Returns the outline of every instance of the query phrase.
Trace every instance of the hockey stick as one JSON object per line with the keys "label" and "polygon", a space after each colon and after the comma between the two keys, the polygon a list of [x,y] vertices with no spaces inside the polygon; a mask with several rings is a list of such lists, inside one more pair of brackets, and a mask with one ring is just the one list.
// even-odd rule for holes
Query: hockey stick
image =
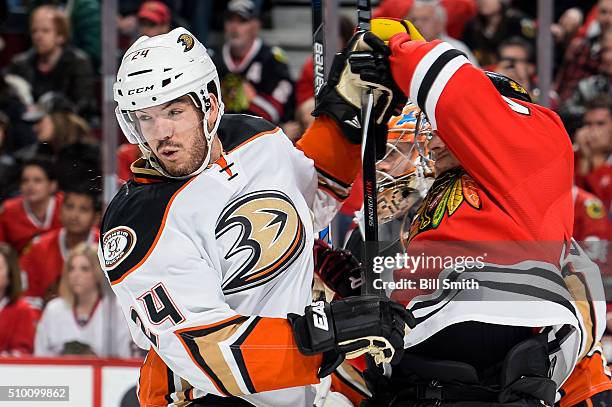
{"label": "hockey stick", "polygon": [[[325,50],[324,37],[324,19],[323,0],[312,0],[312,24],[313,46],[313,66],[314,74],[313,78],[315,106],[316,104],[319,92],[325,82],[325,75],[324,54]],[[320,231],[318,237],[329,244],[332,245],[331,234],[331,224]]]}
{"label": "hockey stick", "polygon": [[314,97],[316,103],[319,92],[325,81],[324,74],[324,30],[323,7],[323,0],[312,0],[312,13],[313,57],[314,79]]}
{"label": "hockey stick", "polygon": [[[374,289],[374,281],[375,277],[373,269],[374,258],[378,253],[378,230],[377,207],[376,168],[376,146],[372,131],[374,124],[372,115],[373,103],[373,91],[369,89],[362,92],[361,120],[362,124],[362,161],[363,185],[364,247],[364,283],[362,287],[362,294],[366,295],[371,294],[384,295],[384,291]],[[358,28],[361,32],[370,30],[371,10],[371,0],[357,0]]]}

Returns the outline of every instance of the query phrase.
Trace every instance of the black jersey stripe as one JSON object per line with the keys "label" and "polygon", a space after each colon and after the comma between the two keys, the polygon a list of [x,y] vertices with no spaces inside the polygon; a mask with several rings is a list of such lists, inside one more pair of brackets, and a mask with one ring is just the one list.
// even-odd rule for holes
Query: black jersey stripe
{"label": "black jersey stripe", "polygon": [[418,90],[417,99],[417,104],[421,110],[429,114],[434,112],[426,112],[425,107],[427,97],[434,82],[444,67],[453,59],[460,56],[465,56],[462,52],[456,49],[450,49],[441,54],[432,64],[425,75]]}
{"label": "black jersey stripe", "polygon": [[246,339],[252,332],[260,321],[261,317],[256,317],[249,325],[240,337],[232,344],[230,348],[236,362],[245,384],[248,390],[251,394],[256,393],[256,391],[248,372],[240,346],[243,344]]}

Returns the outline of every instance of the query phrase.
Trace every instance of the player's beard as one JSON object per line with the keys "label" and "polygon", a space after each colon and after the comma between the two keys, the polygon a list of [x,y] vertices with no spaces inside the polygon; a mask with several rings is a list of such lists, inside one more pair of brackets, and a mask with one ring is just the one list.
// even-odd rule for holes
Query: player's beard
{"label": "player's beard", "polygon": [[196,140],[195,138],[193,145],[189,146],[182,145],[180,148],[188,154],[187,159],[180,162],[165,162],[158,159],[159,162],[164,170],[170,175],[174,177],[182,177],[187,176],[198,170],[205,160],[208,149],[208,144],[204,136],[203,131],[201,128],[197,130]]}

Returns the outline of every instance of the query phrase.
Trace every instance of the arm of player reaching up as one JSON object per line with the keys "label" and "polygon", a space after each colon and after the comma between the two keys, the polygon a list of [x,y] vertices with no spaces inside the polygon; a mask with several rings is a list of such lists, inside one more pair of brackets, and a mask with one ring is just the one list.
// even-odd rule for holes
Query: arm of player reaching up
{"label": "arm of player reaching up", "polygon": [[[315,205],[315,226],[324,226],[333,217],[341,202],[347,198],[352,184],[361,166],[362,119],[361,114],[361,89],[366,86],[373,91],[374,101],[371,113],[374,123],[371,131],[374,136],[378,160],[385,154],[387,124],[397,93],[388,68],[386,47],[378,40],[381,46],[372,42],[373,34],[360,32],[354,35],[343,50],[335,56],[330,69],[329,78],[318,94],[315,109],[312,114],[317,118],[296,145],[309,158],[313,160],[318,176],[319,198],[320,205]],[[364,55],[385,65],[386,69],[381,71],[378,65],[360,62],[361,74],[355,74],[347,62],[356,54]],[[324,213],[323,218],[328,218],[326,223],[317,218],[317,209]],[[336,201],[326,200],[321,193],[325,193]]]}
{"label": "arm of player reaching up", "polygon": [[[429,42],[421,41],[411,41],[408,33],[393,35],[389,42],[391,71],[395,80],[404,93],[426,113],[433,127],[464,168],[487,189],[505,193],[535,173],[545,171],[558,176],[566,175],[572,168],[572,151],[569,139],[558,116],[551,111],[537,105],[501,96],[483,71],[473,66],[462,53],[447,43],[437,40]],[[542,160],[544,150],[547,158]]]}
{"label": "arm of player reaching up", "polygon": [[[343,136],[338,125],[330,118],[326,116],[317,117],[297,144],[297,148],[307,157],[313,160],[316,171],[317,187],[310,205],[314,215],[314,226],[316,231],[321,230],[328,225],[339,209],[342,203],[349,195],[351,186],[361,166],[360,145],[351,143]],[[293,160],[294,165],[303,166],[297,169],[297,173],[306,174],[310,173],[307,168],[312,164],[299,160]]]}

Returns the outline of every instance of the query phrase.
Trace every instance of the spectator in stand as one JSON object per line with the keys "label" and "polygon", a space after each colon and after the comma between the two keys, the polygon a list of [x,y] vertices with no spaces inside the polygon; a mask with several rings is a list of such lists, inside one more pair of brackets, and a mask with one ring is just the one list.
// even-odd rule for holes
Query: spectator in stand
{"label": "spectator in stand", "polygon": [[127,324],[112,294],[106,294],[103,289],[107,283],[100,266],[95,248],[83,243],[69,252],[62,274],[59,291],[60,296],[50,301],[45,308],[36,332],[34,352],[36,356],[78,355],[104,357],[115,356],[124,358],[131,356],[131,340]]}
{"label": "spectator in stand", "polygon": [[515,36],[520,36],[530,41],[534,40],[536,33],[535,22],[522,13],[507,6],[502,0],[478,0],[478,14],[476,18],[467,23],[463,35],[463,40],[467,46],[471,49],[482,66],[494,64],[497,62],[497,50],[498,46],[504,39]]}
{"label": "spectator in stand", "polygon": [[0,111],[2,111],[8,116],[11,121],[11,125],[8,131],[5,147],[5,152],[12,153],[17,150],[35,142],[35,136],[31,126],[20,119],[32,103],[32,97],[30,93],[30,85],[22,78],[15,75],[0,75]]}
{"label": "spectator in stand", "polygon": [[59,189],[63,190],[77,183],[91,182],[101,176],[100,148],[96,140],[90,136],[90,129],[86,121],[74,113],[73,104],[60,94],[51,92],[42,96],[37,110],[32,111],[24,116],[25,120],[33,122],[38,142],[16,152],[15,156],[20,160],[26,160],[34,156],[46,156],[55,161],[55,168]]}
{"label": "spectator in stand", "polygon": [[612,87],[610,83],[612,80],[612,26],[602,35],[601,44],[601,62],[599,66],[599,74],[583,79],[579,82],[571,97],[564,103],[559,112],[567,127],[576,128],[585,111],[585,105],[600,96],[605,95],[612,99]]}
{"label": "spectator in stand", "polygon": [[0,243],[0,356],[15,356],[32,354],[34,346],[35,320],[35,314],[28,304],[21,297],[20,273],[16,253],[10,246],[4,243]]}
{"label": "spectator in stand", "polygon": [[224,24],[225,42],[220,51],[213,53],[212,58],[218,72],[221,84],[221,90],[226,113],[247,113],[262,117],[276,124],[287,122],[293,118],[294,110],[293,83],[290,77],[287,56],[279,47],[271,47],[265,44],[259,36],[260,28],[259,12],[252,0],[233,0],[228,3]]}
{"label": "spectator in stand", "polygon": [[601,200],[594,195],[574,185],[572,192],[574,200],[574,219],[573,236],[575,240],[579,242],[591,259],[598,263],[602,272],[606,269],[610,272],[607,260],[607,241],[610,235],[610,221],[607,217],[605,208]]}
{"label": "spectator in stand", "polygon": [[19,172],[16,160],[9,152],[8,145],[8,132],[10,121],[8,117],[4,112],[0,111],[0,202],[4,201],[5,199],[14,195],[18,192],[19,184]]}
{"label": "spectator in stand", "polygon": [[563,57],[571,41],[578,33],[584,21],[584,14],[578,7],[571,7],[564,11],[557,22],[552,24],[550,28],[555,42],[555,46],[553,54],[553,60],[554,72],[556,73],[563,60]]}
{"label": "spectator in stand", "polygon": [[601,61],[601,46],[602,34],[612,27],[612,0],[599,0],[597,5],[598,9],[596,20],[588,31],[584,37],[577,37],[572,40],[565,53],[564,59],[555,79],[556,89],[561,101],[568,99],[573,93],[579,81],[590,76],[596,75]]}
{"label": "spectator in stand", "polygon": [[[461,39],[466,23],[476,16],[478,9],[476,0],[440,0],[441,5],[444,7],[447,18],[445,26],[445,32],[454,39]],[[373,18],[381,17],[402,18],[409,14],[413,4],[413,0],[382,0],[377,8],[373,10]]]}
{"label": "spectator in stand", "polygon": [[56,296],[63,267],[69,251],[82,243],[94,245],[98,242],[99,236],[98,224],[101,205],[96,193],[89,190],[88,185],[64,192],[64,199],[61,209],[60,217],[63,227],[43,234],[34,239],[30,247],[25,250],[20,259],[20,264],[26,284],[24,295],[30,304],[37,309],[42,309],[44,304]]}
{"label": "spectator in stand", "polygon": [[612,100],[608,97],[600,97],[587,104],[583,120],[583,126],[575,133],[575,147],[577,151],[575,176],[577,185],[596,195],[604,204],[606,211],[610,211],[612,196]]}
{"label": "spectator in stand", "polygon": [[52,164],[49,160],[42,157],[36,157],[22,164],[20,189],[21,195],[14,198],[7,199],[0,208],[0,242],[5,242],[11,245],[20,255],[34,237],[51,230],[61,227],[59,212],[64,195],[57,191],[57,183]]}
{"label": "spectator in stand", "polygon": [[519,83],[534,97],[535,86],[534,81],[535,70],[533,46],[527,41],[520,37],[512,37],[505,40],[499,45],[497,53],[497,62],[494,66],[485,67],[486,70],[490,70],[507,76],[513,79]]}
{"label": "spectator in stand", "polygon": [[412,22],[423,36],[429,41],[437,39],[447,42],[465,54],[468,59],[478,67],[478,62],[468,47],[461,41],[448,36],[445,31],[447,16],[445,8],[438,1],[424,0],[415,0],[407,19]]}
{"label": "spectator in stand", "polygon": [[140,35],[150,37],[167,33],[171,30],[171,22],[172,16],[170,10],[167,5],[160,1],[144,1],[140,7],[138,12],[139,30]]}
{"label": "spectator in stand", "polygon": [[70,24],[72,31],[72,42],[74,46],[84,51],[88,56],[94,69],[98,72],[101,62],[101,34],[101,5],[99,0],[72,0],[67,2],[66,7],[66,12],[70,19]]}
{"label": "spectator in stand", "polygon": [[67,45],[69,37],[69,24],[67,16],[58,8],[47,4],[34,9],[31,16],[30,25],[32,44],[32,48],[24,53],[15,56],[7,68],[7,72],[22,77],[32,85],[32,93],[35,99],[50,91],[56,91],[64,94],[75,104],[79,114],[88,115],[95,113],[95,102],[93,82],[94,76],[91,64],[86,54],[75,48]]}

